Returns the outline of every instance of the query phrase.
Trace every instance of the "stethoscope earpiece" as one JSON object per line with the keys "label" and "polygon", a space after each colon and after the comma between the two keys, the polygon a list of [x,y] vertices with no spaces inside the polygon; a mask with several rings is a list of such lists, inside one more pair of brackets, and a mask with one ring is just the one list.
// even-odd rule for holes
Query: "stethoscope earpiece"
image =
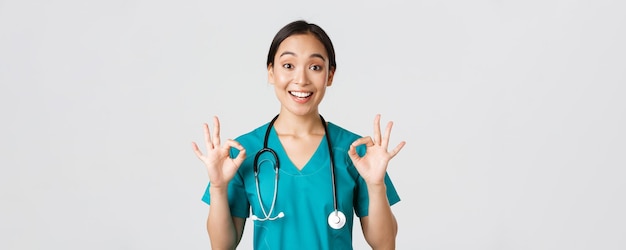
{"label": "stethoscope earpiece", "polygon": [[265,218],[260,218],[253,214],[249,217],[253,220],[259,221],[263,221],[270,220],[270,221],[285,217],[283,212],[279,212],[279,214],[277,216],[273,217],[266,216]]}

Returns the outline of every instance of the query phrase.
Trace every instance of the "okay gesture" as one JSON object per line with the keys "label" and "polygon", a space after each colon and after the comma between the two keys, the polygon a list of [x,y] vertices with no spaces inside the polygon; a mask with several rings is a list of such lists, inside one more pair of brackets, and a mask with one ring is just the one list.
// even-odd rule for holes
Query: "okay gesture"
{"label": "okay gesture", "polygon": [[[362,176],[368,185],[384,184],[384,180],[389,161],[401,150],[406,143],[405,141],[400,142],[392,151],[388,151],[388,144],[393,122],[388,122],[385,131],[384,138],[381,134],[380,125],[380,114],[377,114],[374,120],[374,138],[367,136],[356,140],[351,145],[348,153],[360,175]],[[364,143],[366,147],[366,154],[360,157],[356,151],[356,147]]]}

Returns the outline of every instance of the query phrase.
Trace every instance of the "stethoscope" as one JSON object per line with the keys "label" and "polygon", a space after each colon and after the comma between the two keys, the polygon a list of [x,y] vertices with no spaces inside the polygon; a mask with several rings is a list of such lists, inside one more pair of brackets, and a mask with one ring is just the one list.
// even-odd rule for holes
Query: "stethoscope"
{"label": "stethoscope", "polygon": [[[279,117],[276,115],[269,124],[265,134],[264,143],[263,148],[255,155],[253,168],[254,172],[257,195],[261,210],[265,218],[260,218],[253,214],[251,218],[258,221],[272,221],[281,218],[285,216],[283,212],[279,212],[276,216],[272,217],[274,210],[277,196],[278,186],[278,175],[280,166],[278,157],[275,151],[268,147],[268,140],[271,129],[275,121]],[[258,173],[259,175],[258,160],[260,155],[267,152],[269,152],[273,157],[275,161],[274,168],[275,175],[274,186],[273,199],[268,213],[266,210],[260,194],[259,181]],[[346,222],[346,218],[344,213],[338,210],[336,188],[334,170],[334,166],[333,153],[326,122],[320,114],[320,118],[324,128],[327,143],[330,156],[330,166],[332,186],[334,209],[328,216],[328,223],[331,228],[336,229],[342,228]]]}

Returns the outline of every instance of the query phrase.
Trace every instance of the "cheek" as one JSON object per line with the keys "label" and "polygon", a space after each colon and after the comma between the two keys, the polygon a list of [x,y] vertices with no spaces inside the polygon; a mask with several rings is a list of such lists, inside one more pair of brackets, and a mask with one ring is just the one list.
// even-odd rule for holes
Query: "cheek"
{"label": "cheek", "polygon": [[328,80],[328,74],[326,73],[322,73],[314,75],[314,80],[317,82],[322,83],[326,83]]}
{"label": "cheek", "polygon": [[282,82],[289,81],[291,77],[289,73],[284,71],[277,71],[276,73],[275,71],[274,77],[278,82]]}

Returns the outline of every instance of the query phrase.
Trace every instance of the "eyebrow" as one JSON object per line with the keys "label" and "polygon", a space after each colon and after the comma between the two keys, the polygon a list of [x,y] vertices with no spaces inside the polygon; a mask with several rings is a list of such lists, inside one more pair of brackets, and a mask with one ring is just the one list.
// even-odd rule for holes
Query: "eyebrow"
{"label": "eyebrow", "polygon": [[[311,58],[315,57],[319,58],[324,61],[326,61],[326,59],[322,55],[318,53],[315,53],[310,56]],[[281,53],[279,57],[281,57],[285,55],[289,55],[296,56],[296,54],[294,52],[286,51],[282,53]]]}

